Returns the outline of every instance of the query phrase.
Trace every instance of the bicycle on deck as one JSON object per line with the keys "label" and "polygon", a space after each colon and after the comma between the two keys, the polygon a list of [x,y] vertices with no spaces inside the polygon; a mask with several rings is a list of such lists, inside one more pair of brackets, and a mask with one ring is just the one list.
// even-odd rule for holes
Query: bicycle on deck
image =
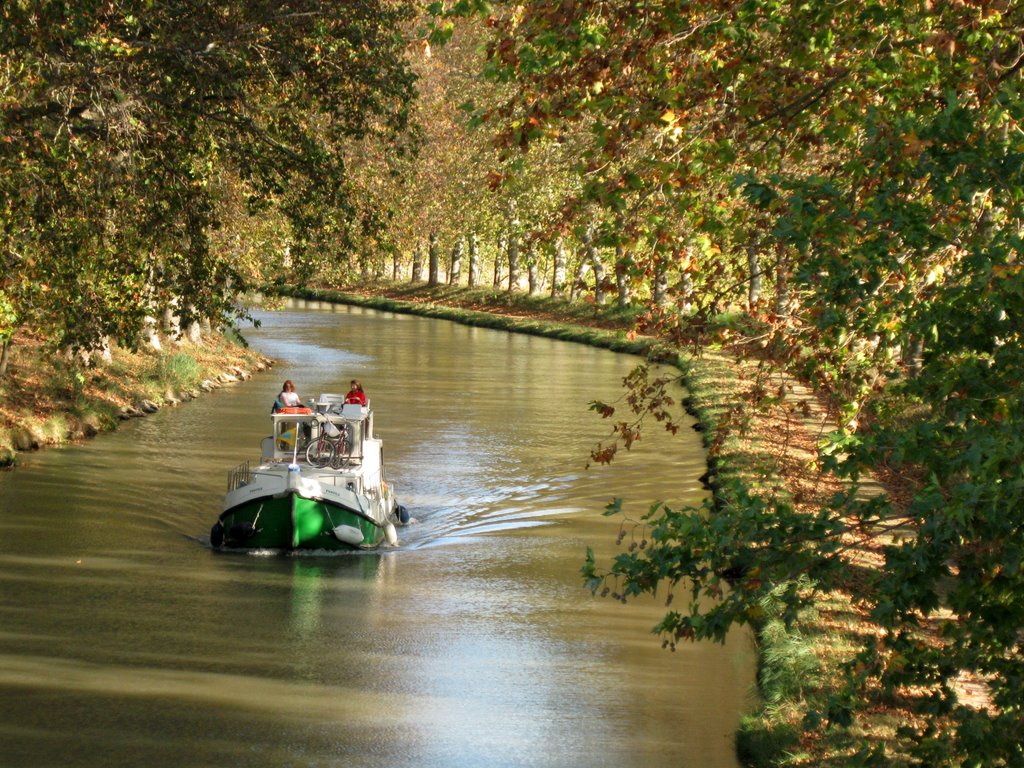
{"label": "bicycle on deck", "polygon": [[306,459],[310,465],[320,468],[331,466],[339,469],[349,452],[348,429],[343,425],[339,427],[322,415],[318,415],[317,420],[319,424],[318,435],[309,442],[306,451]]}

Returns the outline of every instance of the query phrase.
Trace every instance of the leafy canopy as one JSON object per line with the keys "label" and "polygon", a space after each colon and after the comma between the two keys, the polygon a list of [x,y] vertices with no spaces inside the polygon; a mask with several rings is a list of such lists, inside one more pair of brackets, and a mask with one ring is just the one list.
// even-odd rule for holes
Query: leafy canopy
{"label": "leafy canopy", "polygon": [[210,248],[210,233],[221,224],[216,180],[227,171],[242,182],[251,212],[276,208],[291,227],[292,252],[300,263],[321,244],[344,239],[352,220],[362,215],[351,185],[345,152],[354,142],[376,140],[399,151],[413,82],[399,30],[411,11],[407,2],[301,0],[283,5],[239,0],[204,2],[129,0],[14,0],[0,7],[0,249],[4,261],[0,287],[21,322],[33,325],[63,347],[90,348],[106,335],[132,340],[144,315],[155,315],[175,301],[184,321],[230,313],[232,297],[243,285],[234,263]]}
{"label": "leafy canopy", "polygon": [[[597,204],[650,246],[649,258],[670,260],[681,273],[701,277],[706,314],[675,317],[683,334],[700,329],[721,302],[741,305],[745,276],[742,250],[769,261],[778,296],[774,307],[751,306],[752,316],[773,331],[777,357],[835,397],[842,427],[823,448],[826,467],[854,484],[851,492],[808,514],[779,497],[734,486],[723,490],[719,505],[687,510],[656,508],[645,519],[652,545],[621,556],[605,570],[590,561],[585,571],[594,584],[613,576],[626,596],[677,585],[693,592],[690,606],[668,612],[658,629],[669,638],[721,638],[731,625],[755,620],[766,592],[807,573],[824,588],[851,584],[848,536],[871,536],[900,524],[905,533],[885,547],[885,566],[861,584],[857,597],[883,629],[848,665],[848,687],[808,722],[847,723],[864,690],[923,690],[922,709],[951,718],[953,728],[904,727],[921,759],[1015,764],[1022,759],[1024,690],[1024,518],[1022,465],[1024,269],[1020,262],[1024,191],[1023,7],[1007,2],[802,3],[779,0],[577,3],[538,0],[494,13],[489,74],[513,90],[506,103],[477,114],[511,155],[570,130],[583,137],[574,169],[586,181],[578,210]],[[879,466],[896,467],[912,479],[913,500],[899,510],[886,497],[863,503],[854,494],[861,474]],[[975,711],[959,705],[952,681],[963,670],[989,681],[997,712]],[[922,644],[917,626],[940,620],[938,645]],[[795,587],[779,594],[793,617],[805,596]]]}

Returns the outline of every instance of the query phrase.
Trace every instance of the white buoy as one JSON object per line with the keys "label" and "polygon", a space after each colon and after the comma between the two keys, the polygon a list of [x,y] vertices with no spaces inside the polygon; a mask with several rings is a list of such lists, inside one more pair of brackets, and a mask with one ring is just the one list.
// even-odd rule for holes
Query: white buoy
{"label": "white buoy", "polygon": [[384,529],[386,540],[390,546],[396,546],[398,543],[398,536],[394,524],[389,522],[386,525]]}

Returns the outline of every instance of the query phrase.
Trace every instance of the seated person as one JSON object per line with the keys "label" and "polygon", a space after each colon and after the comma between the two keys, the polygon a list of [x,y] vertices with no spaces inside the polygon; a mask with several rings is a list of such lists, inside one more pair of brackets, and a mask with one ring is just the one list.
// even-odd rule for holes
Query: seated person
{"label": "seated person", "polygon": [[356,380],[352,380],[351,383],[350,389],[345,398],[345,404],[358,404],[365,407],[368,403],[367,398],[361,384]]}
{"label": "seated person", "polygon": [[295,390],[295,386],[291,380],[286,380],[283,385],[282,390],[277,397],[271,412],[278,412],[281,408],[292,407],[298,407],[302,405],[301,399]]}
{"label": "seated person", "polygon": [[[283,408],[292,408],[303,407],[302,400],[295,390],[295,386],[291,380],[286,380],[283,385],[282,390],[279,394],[272,409],[272,413],[277,412]],[[311,425],[303,422],[300,426],[302,436],[307,443],[311,436]]]}

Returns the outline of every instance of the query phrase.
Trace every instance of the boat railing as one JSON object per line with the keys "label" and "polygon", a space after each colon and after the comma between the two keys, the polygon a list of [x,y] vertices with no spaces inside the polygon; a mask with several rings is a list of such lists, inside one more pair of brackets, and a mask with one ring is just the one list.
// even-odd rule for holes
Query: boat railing
{"label": "boat railing", "polygon": [[228,472],[228,487],[227,489],[229,493],[240,487],[247,485],[252,481],[252,472],[250,466],[250,462],[246,460]]}

